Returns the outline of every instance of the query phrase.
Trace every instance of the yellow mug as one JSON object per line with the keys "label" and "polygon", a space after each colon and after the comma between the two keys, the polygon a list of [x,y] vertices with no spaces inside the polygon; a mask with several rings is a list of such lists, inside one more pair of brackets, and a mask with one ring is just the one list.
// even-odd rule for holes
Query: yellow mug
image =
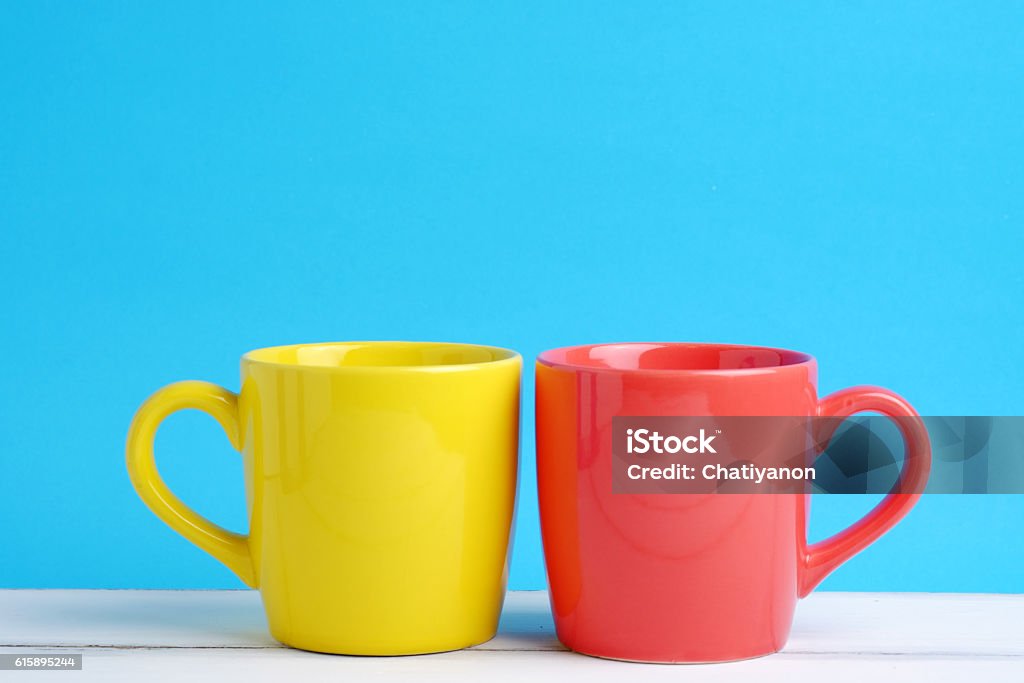
{"label": "yellow mug", "polygon": [[[152,395],[136,413],[127,441],[127,467],[138,495],[162,521],[233,570],[246,584],[260,590],[272,636],[287,645],[320,652],[367,655],[399,655],[455,650],[492,639],[504,597],[515,500],[518,453],[521,356],[512,350],[476,345],[417,342],[355,342],[285,346],[255,350],[242,357],[240,394],[198,380],[169,385]],[[225,530],[190,509],[166,487],[155,467],[152,442],[160,422],[173,412],[191,407],[212,414],[243,456],[250,525],[248,536]]]}

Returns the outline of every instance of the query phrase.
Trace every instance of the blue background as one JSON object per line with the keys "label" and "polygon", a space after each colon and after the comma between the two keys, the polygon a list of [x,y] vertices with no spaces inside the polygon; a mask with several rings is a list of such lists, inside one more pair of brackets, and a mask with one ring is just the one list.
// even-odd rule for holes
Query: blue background
{"label": "blue background", "polygon": [[[518,348],[528,361],[543,348],[590,341],[641,340],[729,341],[793,347],[819,356],[823,393],[860,382],[892,386],[927,414],[1022,414],[1024,381],[1021,265],[1024,254],[1024,4],[1007,2],[807,2],[410,4],[86,3],[3,3],[0,15],[0,196],[3,386],[0,396],[0,587],[220,587],[240,585],[227,570],[163,526],[135,497],[123,467],[123,439],[134,409],[153,389],[177,379],[202,378],[238,389],[237,358],[249,348],[292,342],[371,338],[470,341]],[[827,580],[828,589],[1024,592],[1024,497],[931,496],[897,529]],[[238,530],[245,526],[240,460],[211,419],[189,412],[172,417],[158,437],[159,462],[169,484],[200,511]],[[536,511],[532,434],[532,376],[525,378],[521,492],[511,587],[538,588],[545,584]],[[868,506],[863,498],[818,498],[812,518],[815,537],[840,529]]]}

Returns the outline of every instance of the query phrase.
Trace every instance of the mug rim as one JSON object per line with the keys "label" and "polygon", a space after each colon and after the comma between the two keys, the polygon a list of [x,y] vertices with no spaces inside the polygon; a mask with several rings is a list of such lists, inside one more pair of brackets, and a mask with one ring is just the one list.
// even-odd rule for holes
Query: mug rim
{"label": "mug rim", "polygon": [[[626,374],[686,375],[733,376],[781,372],[796,368],[816,367],[816,359],[810,354],[785,348],[748,344],[693,342],[650,342],[633,341],[629,342],[608,342],[566,346],[549,349],[538,354],[537,363],[551,368],[579,372]],[[573,351],[593,350],[604,347],[638,347],[644,346],[693,350],[741,350],[778,353],[783,362],[777,365],[737,368],[706,368],[691,367],[636,368],[614,367],[557,359],[556,355],[565,355]]]}
{"label": "mug rim", "polygon": [[[458,342],[391,340],[354,340],[350,341],[311,342],[268,346],[251,350],[242,355],[243,364],[285,369],[319,372],[411,372],[415,371],[430,372],[457,372],[521,362],[521,354],[513,349],[488,345]],[[261,355],[279,354],[289,349],[336,347],[342,346],[407,347],[446,347],[452,349],[466,349],[485,350],[490,352],[495,356],[488,360],[461,363],[407,364],[380,365],[342,364],[332,365],[303,362],[289,362],[276,359],[260,358]]]}

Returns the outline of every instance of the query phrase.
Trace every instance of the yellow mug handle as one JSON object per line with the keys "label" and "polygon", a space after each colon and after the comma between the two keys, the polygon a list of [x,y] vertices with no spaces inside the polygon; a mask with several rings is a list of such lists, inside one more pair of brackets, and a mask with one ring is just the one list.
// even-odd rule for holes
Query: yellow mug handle
{"label": "yellow mug handle", "polygon": [[257,584],[247,536],[235,533],[221,527],[201,516],[182,502],[167,486],[160,476],[156,467],[153,450],[154,437],[161,422],[174,412],[185,409],[198,409],[214,417],[221,425],[235,449],[240,451],[240,438],[238,416],[238,398],[236,394],[215,384],[198,381],[185,381],[169,385],[157,391],[139,408],[132,422],[127,439],[127,468],[134,488],[143,501],[156,515],[173,529],[231,569],[247,585],[255,588]]}

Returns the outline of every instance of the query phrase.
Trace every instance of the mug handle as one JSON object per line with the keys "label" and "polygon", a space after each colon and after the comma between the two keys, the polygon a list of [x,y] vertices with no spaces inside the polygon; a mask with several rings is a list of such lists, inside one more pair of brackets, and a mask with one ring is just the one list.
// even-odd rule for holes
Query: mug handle
{"label": "mug handle", "polygon": [[[849,527],[829,538],[805,547],[798,572],[799,597],[804,598],[835,569],[871,544],[901,520],[917,502],[929,476],[931,460],[931,449],[928,434],[923,422],[910,404],[900,396],[883,388],[871,386],[860,386],[840,390],[819,401],[817,411],[818,417],[844,418],[859,412],[876,412],[892,418],[900,430],[905,446],[904,462],[899,479],[888,494],[865,516]],[[826,434],[818,443],[826,443],[831,434]]]}
{"label": "mug handle", "polygon": [[198,381],[185,381],[169,385],[155,392],[138,410],[130,427],[126,448],[127,466],[131,481],[137,493],[150,510],[174,530],[227,566],[248,586],[256,588],[256,580],[247,536],[232,532],[209,521],[184,504],[167,486],[159,475],[155,462],[153,448],[154,437],[161,422],[174,412],[185,409],[198,409],[214,417],[221,425],[235,449],[240,451],[240,439],[238,413],[238,398],[236,394],[215,384]]}

